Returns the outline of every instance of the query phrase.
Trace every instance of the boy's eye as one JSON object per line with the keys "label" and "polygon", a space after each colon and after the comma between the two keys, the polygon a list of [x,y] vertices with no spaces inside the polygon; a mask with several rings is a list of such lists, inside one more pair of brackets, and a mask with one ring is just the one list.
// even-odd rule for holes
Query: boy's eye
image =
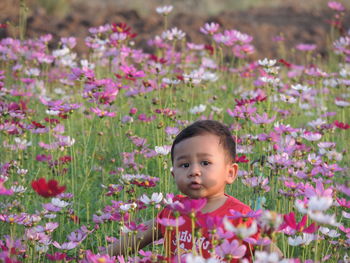
{"label": "boy's eye", "polygon": [[189,163],[184,163],[180,165],[180,167],[187,168],[189,167]]}
{"label": "boy's eye", "polygon": [[211,163],[208,161],[202,161],[201,164],[205,166],[209,165]]}

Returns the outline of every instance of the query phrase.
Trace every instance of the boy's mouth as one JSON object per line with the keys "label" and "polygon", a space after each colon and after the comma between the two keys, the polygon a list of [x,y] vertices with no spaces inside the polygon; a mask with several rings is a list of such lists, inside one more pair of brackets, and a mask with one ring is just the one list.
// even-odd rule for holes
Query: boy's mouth
{"label": "boy's mouth", "polygon": [[200,183],[196,182],[191,182],[189,186],[189,188],[194,189],[192,190],[197,190],[201,188],[202,187]]}

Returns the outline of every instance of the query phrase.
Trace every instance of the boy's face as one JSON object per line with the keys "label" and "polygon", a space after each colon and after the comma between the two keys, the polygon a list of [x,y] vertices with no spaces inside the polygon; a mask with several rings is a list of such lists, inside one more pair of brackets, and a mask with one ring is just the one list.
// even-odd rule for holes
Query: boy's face
{"label": "boy's face", "polygon": [[218,136],[211,134],[204,134],[185,139],[174,146],[174,160],[172,173],[178,188],[184,194],[194,199],[199,198],[219,198],[225,195],[225,184],[232,184],[236,176],[238,166],[228,161],[227,153],[221,144]]}

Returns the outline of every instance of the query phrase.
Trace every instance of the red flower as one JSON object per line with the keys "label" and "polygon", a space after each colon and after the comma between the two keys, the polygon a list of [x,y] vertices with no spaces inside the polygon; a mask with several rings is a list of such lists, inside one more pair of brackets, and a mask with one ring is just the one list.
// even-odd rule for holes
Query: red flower
{"label": "red flower", "polygon": [[125,23],[113,23],[112,26],[112,30],[113,32],[124,33],[130,38],[134,38],[138,35],[135,33],[131,33],[131,28]]}
{"label": "red flower", "polygon": [[39,178],[39,179],[35,181],[34,179],[31,184],[33,189],[40,195],[46,198],[49,197],[53,197],[64,192],[66,188],[65,186],[59,186],[57,181],[52,179],[47,182],[45,178]]}
{"label": "red flower", "polygon": [[283,59],[279,59],[278,62],[284,65],[288,68],[291,68],[292,64]]}
{"label": "red flower", "polygon": [[67,257],[65,253],[57,252],[53,253],[55,254],[46,254],[46,257],[51,261],[61,261],[65,259],[67,258],[65,257]]}
{"label": "red flower", "polygon": [[250,161],[245,157],[247,156],[244,155],[240,156],[236,156],[236,163],[246,163]]}
{"label": "red flower", "polygon": [[335,120],[334,123],[335,126],[341,129],[342,129],[346,130],[350,128],[350,125],[342,122],[340,122],[337,120]]}

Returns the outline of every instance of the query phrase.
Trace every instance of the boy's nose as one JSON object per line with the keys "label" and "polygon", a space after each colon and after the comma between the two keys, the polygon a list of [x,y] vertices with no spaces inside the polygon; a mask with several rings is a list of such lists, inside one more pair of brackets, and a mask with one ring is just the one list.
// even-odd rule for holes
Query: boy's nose
{"label": "boy's nose", "polygon": [[190,170],[189,173],[189,175],[190,177],[195,176],[200,176],[201,174],[200,167],[195,165],[193,165]]}

